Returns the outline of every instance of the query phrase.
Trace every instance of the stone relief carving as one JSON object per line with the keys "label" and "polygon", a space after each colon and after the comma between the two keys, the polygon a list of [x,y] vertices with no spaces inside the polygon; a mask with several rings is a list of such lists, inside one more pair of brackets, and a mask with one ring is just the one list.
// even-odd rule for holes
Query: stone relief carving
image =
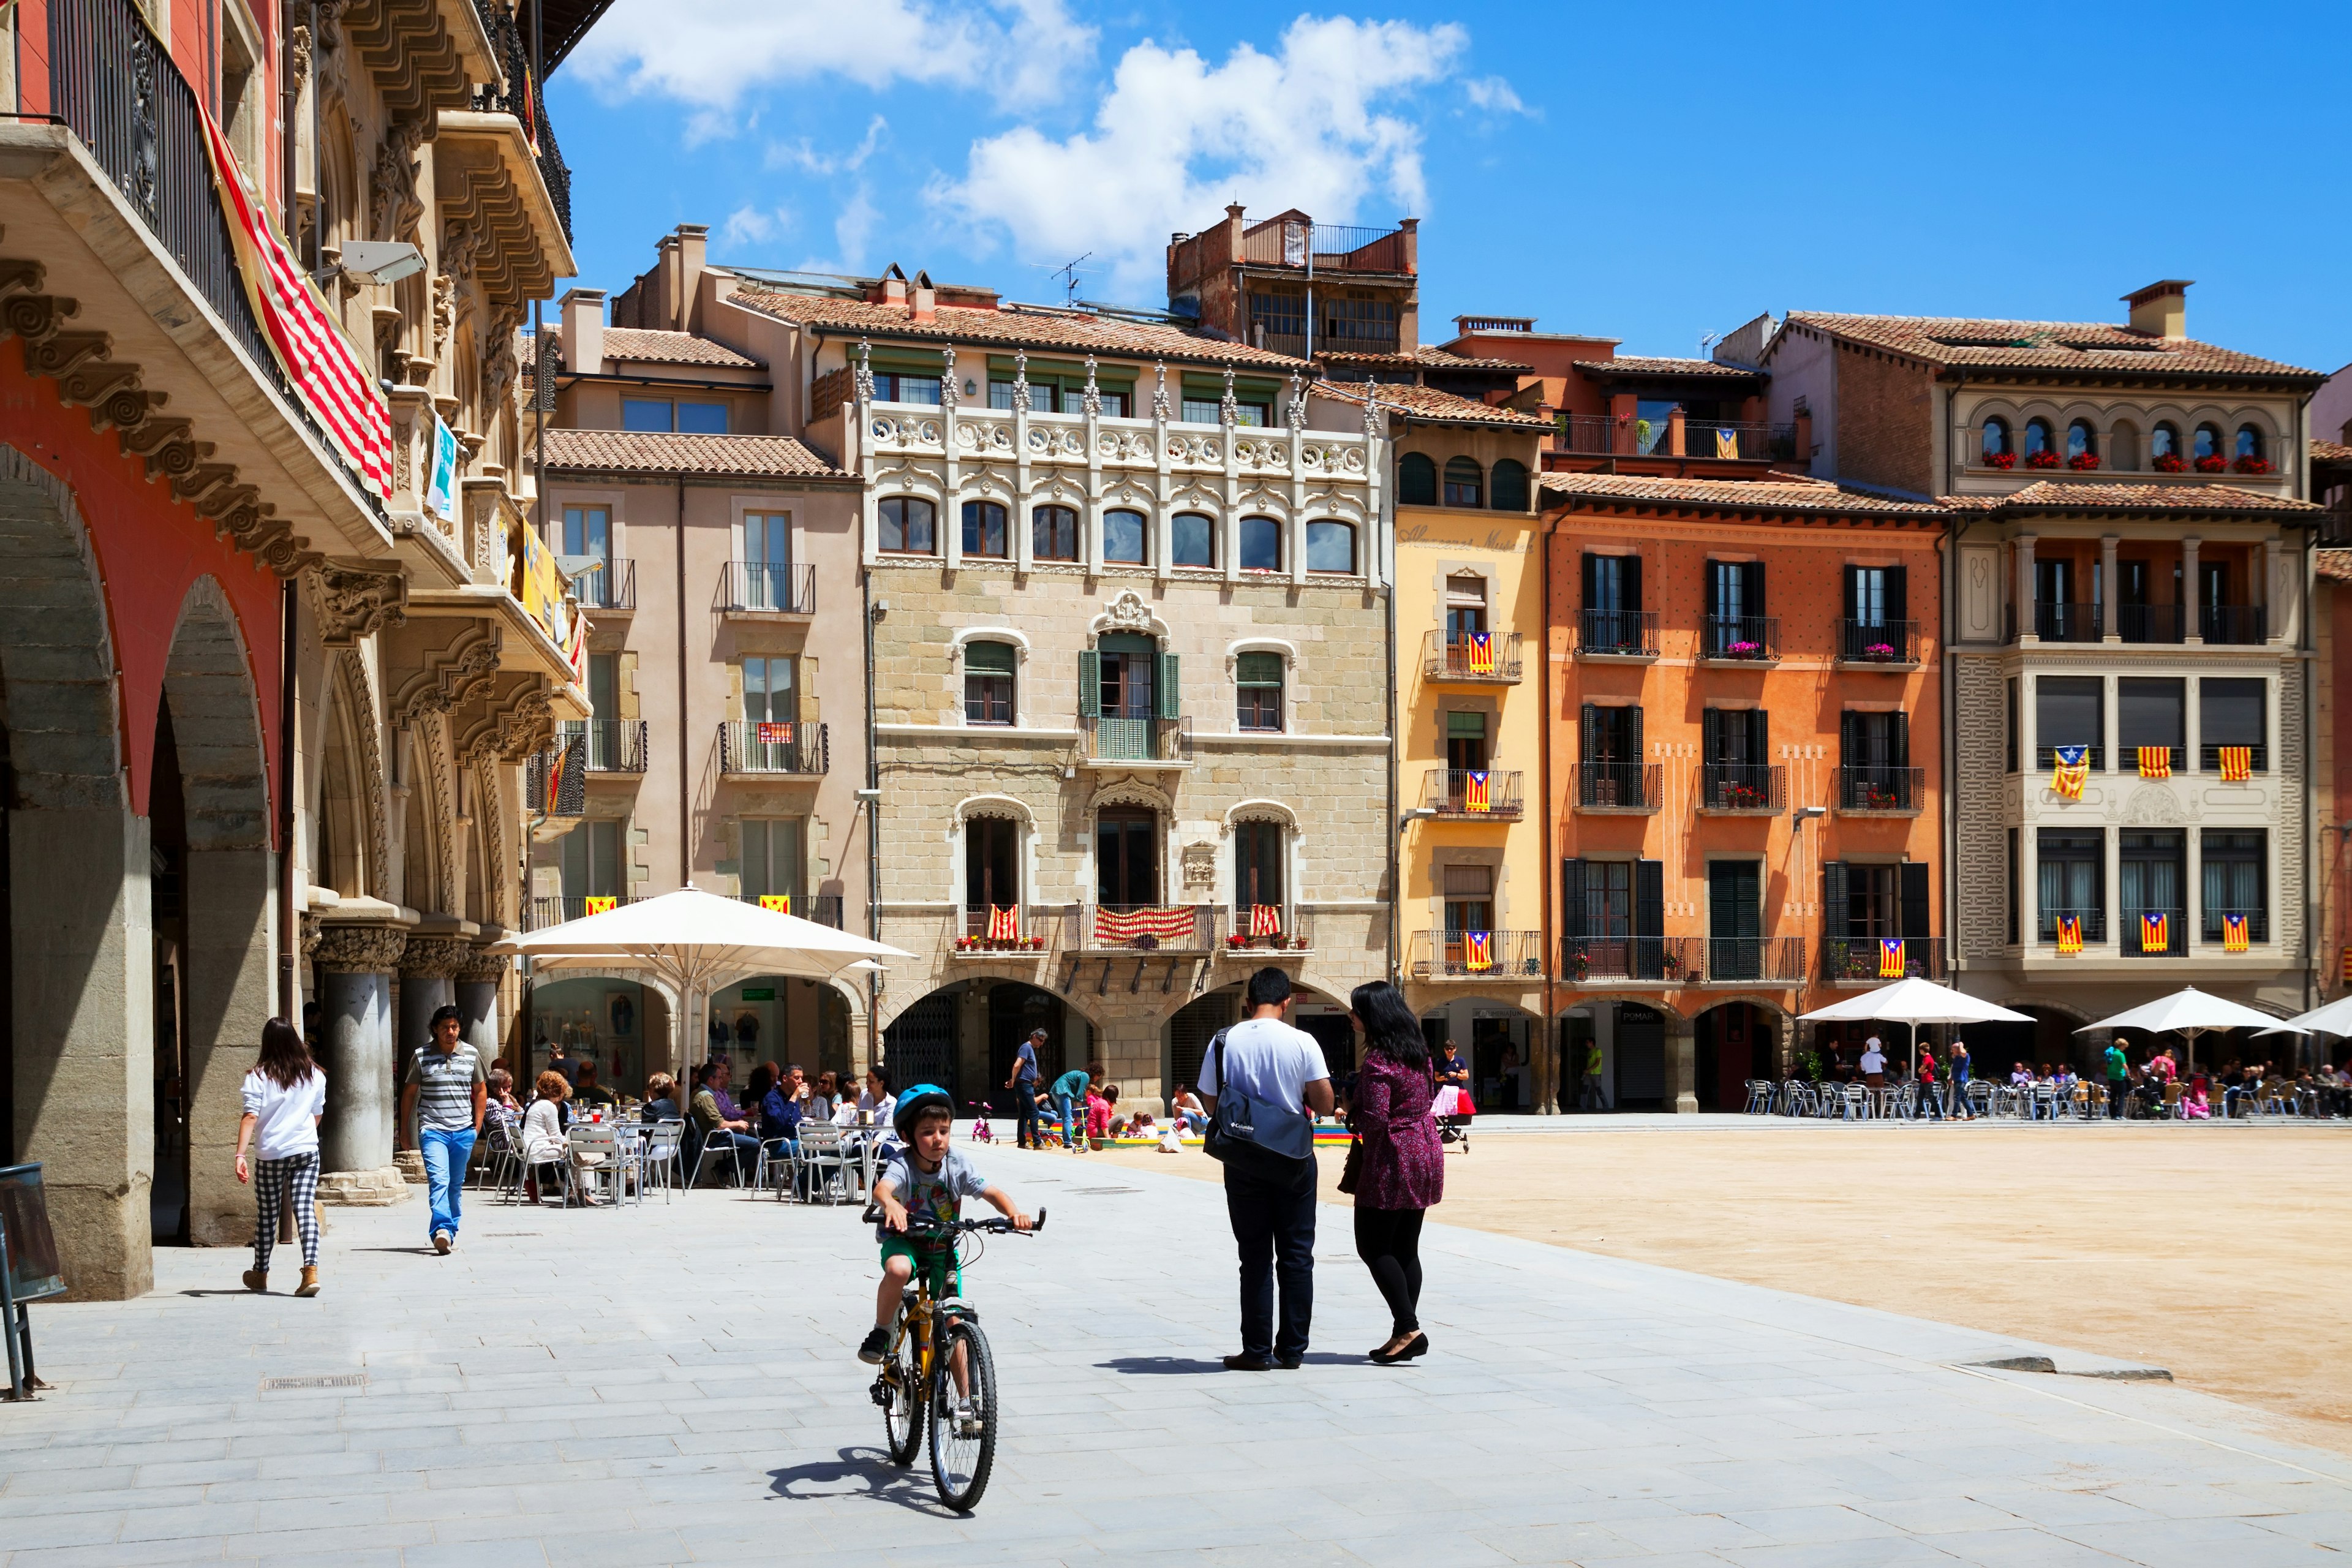
{"label": "stone relief carving", "polygon": [[454,971],[456,979],[471,982],[497,982],[511,970],[514,961],[508,955],[488,952],[479,948],[468,947]]}
{"label": "stone relief carving", "polygon": [[402,957],[409,940],[404,931],[397,927],[327,925],[312,955],[313,967],[327,971],[357,973],[392,973],[400,968]]}
{"label": "stone relief carving", "polygon": [[1158,625],[1158,619],[1150,606],[1132,589],[1121,593],[1107,605],[1102,617],[1103,625],[1111,629],[1131,631],[1149,631]]}
{"label": "stone relief carving", "polygon": [[361,744],[362,776],[353,784],[367,814],[371,853],[366,875],[371,896],[389,900],[389,833],[384,803],[385,773],[382,752],[381,730],[366,665],[356,647],[344,647],[337,663],[341,698],[347,708],[348,719]]}
{"label": "stone relief carving", "polygon": [[460,938],[408,937],[399,958],[399,971],[404,976],[437,977],[456,977],[475,951],[470,943]]}
{"label": "stone relief carving", "polygon": [[1216,876],[1216,849],[1214,845],[1205,842],[1187,843],[1182,849],[1182,871],[1184,886],[1189,889],[1213,887]]}
{"label": "stone relief carving", "polygon": [[416,195],[418,153],[427,125],[422,118],[394,122],[378,149],[371,182],[371,232],[380,238],[395,239],[415,235],[425,206]]}
{"label": "stone relief carving", "polygon": [[395,564],[386,566],[323,564],[307,574],[322,640],[329,647],[348,647],[360,637],[404,624],[407,583],[404,569]]}

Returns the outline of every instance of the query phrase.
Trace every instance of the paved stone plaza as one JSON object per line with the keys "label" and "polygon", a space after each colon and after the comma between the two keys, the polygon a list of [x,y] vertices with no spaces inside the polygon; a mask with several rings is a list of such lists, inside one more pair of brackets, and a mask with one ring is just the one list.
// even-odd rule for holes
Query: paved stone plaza
{"label": "paved stone plaza", "polygon": [[[159,1250],[155,1293],[132,1301],[35,1309],[44,1372],[58,1387],[36,1406],[0,1406],[0,1568],[263,1559],[432,1568],[856,1559],[909,1548],[948,1562],[1882,1563],[2179,1563],[2208,1568],[2341,1561],[2352,1540],[2352,1459],[2264,1438],[2256,1414],[2161,1383],[1987,1370],[1953,1364],[2047,1352],[2063,1372],[2129,1368],[1948,1328],[1472,1232],[1433,1228],[1426,1244],[1431,1358],[1402,1370],[1360,1362],[1386,1327],[1338,1210],[1325,1210],[1316,1349],[1297,1373],[1227,1374],[1215,1359],[1236,1345],[1229,1242],[1214,1186],[1052,1156],[982,1152],[982,1166],[1053,1220],[1041,1238],[995,1241],[969,1279],[1000,1356],[1006,1431],[991,1491],[970,1520],[938,1507],[926,1471],[889,1468],[854,1344],[868,1321],[874,1248],[853,1214],[709,1193],[614,1214],[476,1205],[454,1257],[423,1247],[424,1207],[334,1211],[320,1300],[237,1291],[238,1252]],[[263,1378],[364,1374],[363,1387],[262,1392]]]}

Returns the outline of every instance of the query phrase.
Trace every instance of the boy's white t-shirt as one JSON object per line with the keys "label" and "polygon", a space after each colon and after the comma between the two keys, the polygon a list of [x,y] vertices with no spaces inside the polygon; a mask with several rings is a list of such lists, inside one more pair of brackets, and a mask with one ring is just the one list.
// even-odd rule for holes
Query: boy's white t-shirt
{"label": "boy's white t-shirt", "polygon": [[279,1085],[257,1068],[248,1072],[242,1084],[243,1110],[257,1117],[257,1157],[261,1160],[280,1160],[319,1151],[316,1120],[322,1114],[326,1083],[324,1074],[314,1066],[307,1077],[289,1089]]}

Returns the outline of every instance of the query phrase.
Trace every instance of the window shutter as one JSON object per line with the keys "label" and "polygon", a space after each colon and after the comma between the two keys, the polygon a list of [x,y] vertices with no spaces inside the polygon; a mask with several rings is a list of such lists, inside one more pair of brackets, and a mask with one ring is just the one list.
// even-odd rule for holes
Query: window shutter
{"label": "window shutter", "polygon": [[1590,610],[1596,608],[1597,558],[1592,552],[1584,552],[1580,559],[1581,607]]}
{"label": "window shutter", "polygon": [[1596,703],[1587,702],[1581,706],[1580,725],[1580,761],[1588,764],[1598,761],[1599,733],[1599,710]]}
{"label": "window shutter", "polygon": [[1906,768],[1910,765],[1908,758],[1908,714],[1899,711],[1890,716],[1890,756],[1887,760],[1891,766]]}
{"label": "window shutter", "polygon": [[1585,933],[1585,863],[1581,858],[1569,858],[1562,860],[1562,897],[1561,927],[1563,936],[1570,941],[1580,941]]}
{"label": "window shutter", "polygon": [[1887,569],[1885,574],[1886,619],[1898,622],[1909,619],[1907,598],[1907,567],[1898,566]]}
{"label": "window shutter", "polygon": [[1710,621],[1722,616],[1720,586],[1723,564],[1709,559],[1705,564],[1705,593],[1704,614]]}
{"label": "window shutter", "polygon": [[1635,767],[1643,766],[1645,757],[1643,741],[1643,710],[1637,706],[1627,709],[1628,754],[1624,761]]}
{"label": "window shutter", "polygon": [[1641,558],[1636,554],[1630,554],[1622,558],[1621,574],[1621,609],[1630,612],[1637,612],[1644,608],[1642,595]]}
{"label": "window shutter", "polygon": [[1749,713],[1749,751],[1746,760],[1751,763],[1763,764],[1769,763],[1769,710],[1759,707]]}
{"label": "window shutter", "polygon": [[1078,700],[1079,712],[1082,717],[1099,717],[1101,712],[1100,654],[1095,650],[1081,651],[1078,677]]}
{"label": "window shutter", "polygon": [[1663,937],[1663,860],[1643,859],[1635,863],[1634,892],[1633,926],[1634,937]]}
{"label": "window shutter", "polygon": [[1925,942],[1930,937],[1929,868],[1926,863],[1907,862],[1900,867],[1900,914],[1902,933],[1906,942]]}
{"label": "window shutter", "polygon": [[1702,763],[1710,765],[1724,761],[1722,710],[1710,708],[1702,710]]}
{"label": "window shutter", "polygon": [[1158,660],[1157,717],[1161,720],[1172,721],[1181,716],[1181,697],[1180,675],[1180,656],[1171,653],[1160,655]]}
{"label": "window shutter", "polygon": [[1850,623],[1859,621],[1859,568],[1850,564],[1843,567],[1843,618]]}
{"label": "window shutter", "polygon": [[1864,764],[1867,760],[1862,753],[1860,740],[1860,714],[1851,710],[1841,712],[1840,731],[1841,736],[1841,765],[1852,767]]}
{"label": "window shutter", "polygon": [[1846,864],[1842,861],[1830,861],[1823,864],[1823,931],[1828,939],[1840,940],[1850,937]]}
{"label": "window shutter", "polygon": [[1759,617],[1767,613],[1765,595],[1765,564],[1759,561],[1742,563],[1744,595],[1744,615]]}

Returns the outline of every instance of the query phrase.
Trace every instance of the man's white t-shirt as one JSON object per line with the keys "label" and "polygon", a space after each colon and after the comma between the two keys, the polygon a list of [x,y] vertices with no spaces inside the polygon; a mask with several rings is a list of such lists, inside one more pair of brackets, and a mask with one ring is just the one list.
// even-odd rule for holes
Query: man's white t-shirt
{"label": "man's white t-shirt", "polygon": [[1262,1146],[1303,1159],[1312,1152],[1311,1126],[1303,1109],[1305,1085],[1329,1078],[1320,1046],[1314,1037],[1276,1018],[1253,1018],[1232,1026],[1224,1034],[1222,1076],[1214,1046],[1203,1058],[1198,1087],[1201,1093],[1222,1098],[1238,1092],[1254,1105],[1286,1112],[1296,1121],[1294,1136],[1267,1136],[1276,1131],[1260,1122],[1258,1142]]}
{"label": "man's white t-shirt", "polygon": [[1863,1054],[1860,1062],[1861,1069],[1866,1074],[1883,1073],[1885,1068],[1885,1057],[1876,1042],[1873,1040]]}

